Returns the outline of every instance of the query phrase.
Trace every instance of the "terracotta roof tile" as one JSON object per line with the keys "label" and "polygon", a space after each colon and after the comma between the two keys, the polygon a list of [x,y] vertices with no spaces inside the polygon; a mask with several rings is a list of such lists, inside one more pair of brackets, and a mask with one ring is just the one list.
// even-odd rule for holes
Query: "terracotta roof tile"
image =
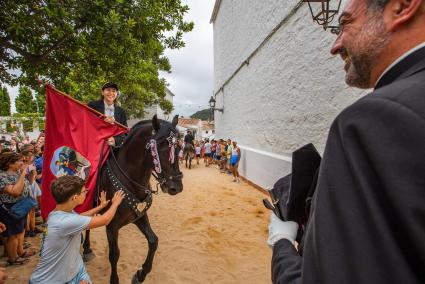
{"label": "terracotta roof tile", "polygon": [[181,126],[188,125],[198,125],[201,121],[200,119],[192,118],[179,118],[178,121],[178,125],[183,125]]}

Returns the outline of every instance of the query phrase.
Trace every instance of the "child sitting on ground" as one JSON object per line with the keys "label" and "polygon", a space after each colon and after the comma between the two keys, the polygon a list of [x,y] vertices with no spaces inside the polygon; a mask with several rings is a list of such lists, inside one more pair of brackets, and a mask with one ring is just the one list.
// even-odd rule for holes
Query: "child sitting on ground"
{"label": "child sitting on ground", "polygon": [[79,214],[75,213],[73,209],[84,202],[87,192],[82,179],[76,176],[64,176],[58,178],[52,183],[51,190],[52,195],[57,204],[55,209],[49,214],[47,222],[47,231],[43,237],[39,263],[31,276],[30,284],[43,283],[55,284],[58,283],[80,283],[91,284],[92,282],[87,272],[80,253],[81,232],[87,229],[92,229],[107,225],[113,218],[119,205],[125,194],[121,191],[116,192],[112,199],[110,208],[102,215],[98,216],[93,216],[108,205],[105,192],[101,192],[100,205],[86,212]]}

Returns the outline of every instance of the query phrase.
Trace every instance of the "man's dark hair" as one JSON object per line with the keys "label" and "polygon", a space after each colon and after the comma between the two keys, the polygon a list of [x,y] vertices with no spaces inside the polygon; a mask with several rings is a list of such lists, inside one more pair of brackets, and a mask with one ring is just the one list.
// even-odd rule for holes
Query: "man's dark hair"
{"label": "man's dark hair", "polygon": [[79,177],[75,176],[63,176],[58,178],[52,183],[51,188],[51,193],[57,204],[62,204],[69,200],[72,196],[80,194],[85,183],[84,180]]}
{"label": "man's dark hair", "polygon": [[385,7],[388,4],[389,0],[368,0],[367,2],[368,8],[373,10],[374,11],[382,11]]}

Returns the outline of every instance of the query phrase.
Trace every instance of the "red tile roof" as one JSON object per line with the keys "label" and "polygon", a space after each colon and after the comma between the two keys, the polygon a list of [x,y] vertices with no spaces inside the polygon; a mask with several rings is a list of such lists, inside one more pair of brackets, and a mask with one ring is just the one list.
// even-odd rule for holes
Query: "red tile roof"
{"label": "red tile roof", "polygon": [[198,125],[201,121],[200,119],[192,118],[179,118],[178,121],[178,125],[182,126],[189,125]]}

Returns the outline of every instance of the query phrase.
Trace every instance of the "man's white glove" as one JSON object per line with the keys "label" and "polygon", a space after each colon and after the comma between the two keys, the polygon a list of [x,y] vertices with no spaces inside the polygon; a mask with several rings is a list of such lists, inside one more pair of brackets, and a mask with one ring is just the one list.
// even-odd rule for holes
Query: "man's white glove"
{"label": "man's white glove", "polygon": [[276,242],[282,239],[286,239],[293,243],[294,243],[297,235],[298,229],[298,225],[296,222],[290,221],[283,221],[278,218],[273,211],[270,216],[269,231],[269,236],[267,241],[268,245],[272,248]]}

